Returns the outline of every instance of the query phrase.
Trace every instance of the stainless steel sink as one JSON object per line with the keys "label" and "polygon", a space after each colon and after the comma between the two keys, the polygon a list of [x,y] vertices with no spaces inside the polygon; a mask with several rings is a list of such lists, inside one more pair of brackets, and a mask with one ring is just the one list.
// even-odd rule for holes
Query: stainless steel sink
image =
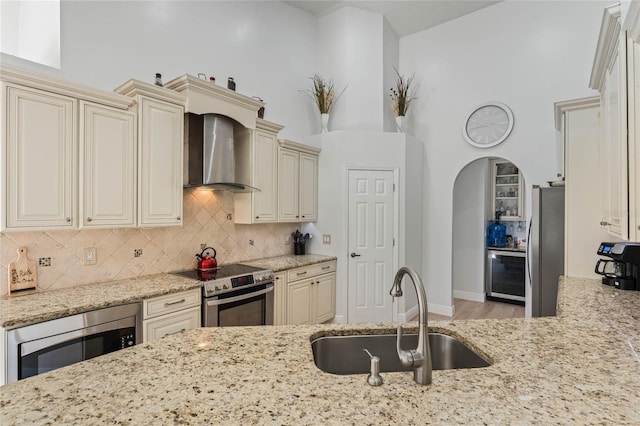
{"label": "stainless steel sink", "polygon": [[[371,354],[380,357],[380,372],[389,372],[411,371],[412,368],[402,367],[396,349],[396,334],[327,336],[314,339],[311,343],[316,366],[324,372],[341,375],[370,373],[370,358],[363,349],[369,350]],[[432,358],[433,370],[478,368],[492,365],[460,341],[451,336],[438,333],[429,333],[429,341]],[[417,346],[418,334],[403,334],[402,346],[408,348]]]}

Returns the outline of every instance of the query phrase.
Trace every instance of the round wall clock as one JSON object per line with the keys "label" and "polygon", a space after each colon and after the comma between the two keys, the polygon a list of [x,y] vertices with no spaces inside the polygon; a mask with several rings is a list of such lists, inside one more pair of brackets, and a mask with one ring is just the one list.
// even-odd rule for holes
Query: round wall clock
{"label": "round wall clock", "polygon": [[474,146],[482,148],[486,148],[495,146],[504,141],[509,135],[513,128],[514,120],[513,113],[505,104],[498,102],[486,102],[473,109],[468,115],[463,125],[463,134],[468,143]]}

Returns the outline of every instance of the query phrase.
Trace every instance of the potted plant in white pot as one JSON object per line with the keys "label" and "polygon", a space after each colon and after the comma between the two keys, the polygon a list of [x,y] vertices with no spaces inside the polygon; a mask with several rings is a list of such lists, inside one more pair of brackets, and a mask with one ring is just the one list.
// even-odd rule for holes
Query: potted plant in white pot
{"label": "potted plant in white pot", "polygon": [[305,91],[314,102],[318,108],[321,115],[322,131],[324,133],[328,131],[328,121],[331,108],[336,100],[346,89],[346,86],[337,96],[335,95],[334,84],[332,79],[327,80],[319,74],[315,74],[311,77],[312,83],[312,88]]}
{"label": "potted plant in white pot", "polygon": [[390,89],[391,93],[390,95],[392,102],[392,110],[396,118],[396,125],[399,132],[404,132],[404,121],[412,100],[416,99],[414,95],[416,91],[411,87],[415,74],[408,78],[406,78],[400,74],[398,70],[394,67],[396,75],[395,80],[395,85]]}

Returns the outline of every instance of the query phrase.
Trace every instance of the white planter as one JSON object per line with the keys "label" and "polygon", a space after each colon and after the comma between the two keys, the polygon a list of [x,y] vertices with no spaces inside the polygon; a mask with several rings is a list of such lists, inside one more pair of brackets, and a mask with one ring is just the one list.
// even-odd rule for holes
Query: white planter
{"label": "white planter", "polygon": [[328,132],[328,125],[329,117],[329,113],[322,113],[321,116],[322,129],[322,133],[324,133]]}

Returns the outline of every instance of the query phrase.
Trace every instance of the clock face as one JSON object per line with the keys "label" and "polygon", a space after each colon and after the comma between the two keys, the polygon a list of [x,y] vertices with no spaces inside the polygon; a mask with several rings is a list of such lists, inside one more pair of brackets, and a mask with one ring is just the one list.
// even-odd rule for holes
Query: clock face
{"label": "clock face", "polygon": [[466,140],[472,145],[477,147],[486,148],[494,146],[505,140],[509,135],[513,127],[513,115],[510,109],[506,105],[496,102],[489,102],[476,107],[468,116],[463,127],[463,134]]}

